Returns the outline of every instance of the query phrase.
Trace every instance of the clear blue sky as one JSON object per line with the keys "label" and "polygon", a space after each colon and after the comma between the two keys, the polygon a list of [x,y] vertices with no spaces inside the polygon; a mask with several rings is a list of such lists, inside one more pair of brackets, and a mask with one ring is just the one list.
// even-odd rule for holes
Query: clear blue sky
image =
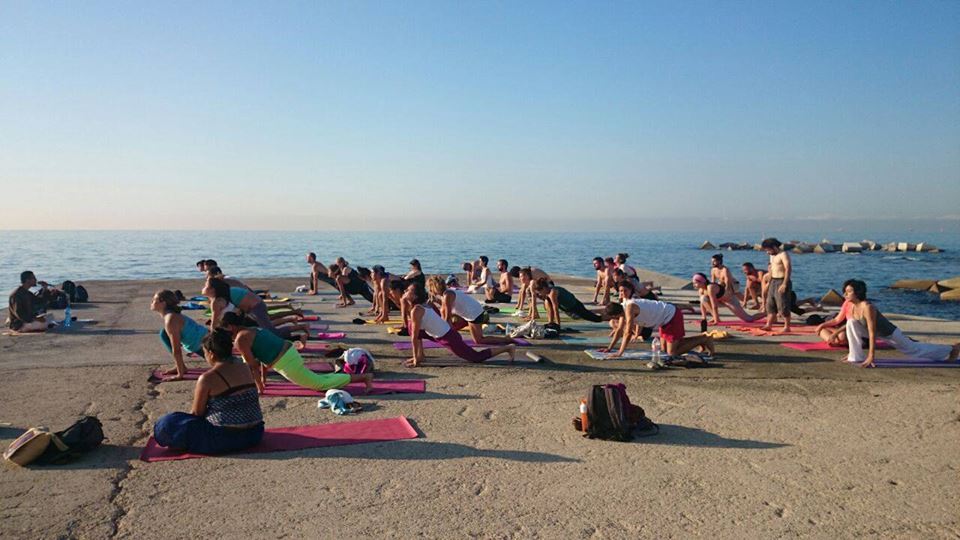
{"label": "clear blue sky", "polygon": [[630,227],[632,220],[818,218],[960,218],[960,2],[375,2],[143,2],[41,2],[0,0],[0,228],[218,228],[364,229],[393,226],[423,229],[569,228]]}

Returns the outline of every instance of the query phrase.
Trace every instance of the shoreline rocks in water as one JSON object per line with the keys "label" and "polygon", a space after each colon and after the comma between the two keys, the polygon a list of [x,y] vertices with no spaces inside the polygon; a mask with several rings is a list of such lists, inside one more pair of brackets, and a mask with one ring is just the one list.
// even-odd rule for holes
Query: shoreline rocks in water
{"label": "shoreline rocks in water", "polygon": [[889,286],[893,289],[902,289],[931,292],[939,295],[941,300],[948,301],[960,301],[960,276],[939,281],[930,279],[910,280],[911,279],[898,280]]}
{"label": "shoreline rocks in water", "polygon": [[[783,243],[782,248],[786,251],[799,254],[814,253],[818,254],[835,253],[860,253],[870,251],[939,253],[943,251],[929,242],[921,242],[916,244],[907,242],[891,242],[883,244],[870,240],[864,240],[857,242],[850,242],[834,243],[824,239],[816,243],[803,242],[794,240]],[[706,250],[722,250],[733,251],[750,250],[761,251],[762,249],[759,243],[755,244],[744,242],[726,242],[716,245],[709,241],[704,241],[697,249]]]}

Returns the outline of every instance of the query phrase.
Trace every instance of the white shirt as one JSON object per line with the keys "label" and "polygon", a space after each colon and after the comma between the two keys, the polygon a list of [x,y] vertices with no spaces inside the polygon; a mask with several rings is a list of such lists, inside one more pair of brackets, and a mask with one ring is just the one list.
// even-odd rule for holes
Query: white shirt
{"label": "white shirt", "polygon": [[458,290],[449,291],[455,294],[455,299],[452,306],[452,312],[467,321],[474,321],[484,313],[483,305],[468,294]]}
{"label": "white shirt", "polygon": [[644,299],[633,298],[623,300],[622,305],[625,312],[630,304],[637,306],[637,313],[634,321],[642,327],[652,328],[664,326],[675,316],[676,311],[676,307],[669,303]]}

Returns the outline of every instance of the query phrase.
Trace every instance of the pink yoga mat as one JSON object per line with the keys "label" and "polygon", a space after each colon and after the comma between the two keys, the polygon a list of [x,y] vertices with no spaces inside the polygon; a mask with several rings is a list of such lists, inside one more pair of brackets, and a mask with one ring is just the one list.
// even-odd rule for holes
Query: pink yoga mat
{"label": "pink yoga mat", "polygon": [[[412,349],[412,344],[408,341],[392,343],[395,349],[403,351]],[[424,339],[423,342],[423,348],[426,349],[445,348],[442,344],[429,340]],[[484,347],[482,348],[501,346],[499,345],[478,345],[471,339],[466,339],[465,342],[468,346],[475,347]],[[515,338],[514,341],[518,346],[531,346],[530,342],[521,338]]]}
{"label": "pink yoga mat", "polygon": [[346,332],[318,332],[309,336],[308,340],[337,340],[342,339],[346,337]]}
{"label": "pink yoga mat", "polygon": [[[325,424],[267,429],[261,442],[256,446],[237,453],[244,454],[289,451],[324,447],[410,439],[417,438],[417,433],[404,416],[385,419],[336,422]],[[140,455],[141,460],[147,462],[169,461],[208,457],[204,454],[193,454],[178,450],[160,447],[151,436]]]}
{"label": "pink yoga mat", "polygon": [[[832,346],[822,340],[818,342],[786,342],[780,343],[781,346],[792,349],[802,351],[840,350],[847,350],[847,346]],[[876,345],[878,349],[891,349],[892,347],[888,342],[878,340]]]}
{"label": "pink yoga mat", "polygon": [[298,320],[303,321],[319,321],[319,316],[315,315],[305,315]]}
{"label": "pink yoga mat", "polygon": [[[399,393],[425,393],[425,380],[396,380],[384,381],[373,381],[373,387],[367,395]],[[287,381],[276,382],[268,381],[263,397],[321,397],[325,396],[325,391],[318,391],[307,389]],[[342,388],[354,396],[362,396],[365,387],[364,383],[351,383]]]}
{"label": "pink yoga mat", "polygon": [[[312,371],[320,373],[328,373],[334,371],[332,365],[326,362],[305,362],[303,365]],[[169,376],[162,375],[165,369],[157,369],[153,371],[148,379],[149,382],[169,382]],[[199,376],[208,370],[208,368],[188,368],[187,372],[183,380],[197,380]]]}

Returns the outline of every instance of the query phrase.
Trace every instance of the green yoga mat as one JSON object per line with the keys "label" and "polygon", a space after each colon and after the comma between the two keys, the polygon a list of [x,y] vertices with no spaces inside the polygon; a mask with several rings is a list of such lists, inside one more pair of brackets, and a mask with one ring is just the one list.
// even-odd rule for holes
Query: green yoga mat
{"label": "green yoga mat", "polygon": [[[609,345],[611,338],[607,336],[588,336],[584,337],[576,336],[561,336],[560,340],[565,344],[576,345],[598,344]],[[618,344],[621,340],[617,340]]]}

